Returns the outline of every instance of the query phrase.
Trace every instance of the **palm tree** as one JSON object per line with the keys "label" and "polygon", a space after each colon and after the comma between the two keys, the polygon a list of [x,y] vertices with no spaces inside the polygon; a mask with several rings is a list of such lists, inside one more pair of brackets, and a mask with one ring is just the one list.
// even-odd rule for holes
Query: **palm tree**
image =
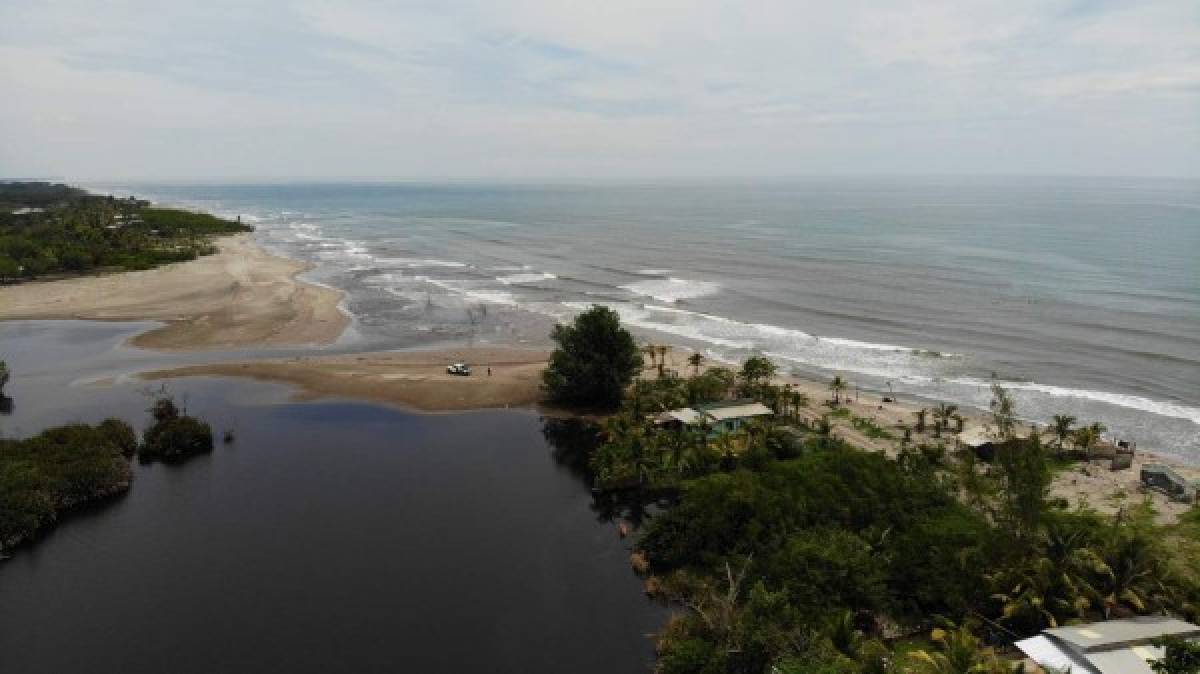
{"label": "palm tree", "polygon": [[996,656],[994,650],[984,646],[983,642],[972,634],[969,628],[965,625],[954,630],[934,629],[930,638],[938,645],[938,650],[932,653],[925,650],[912,651],[908,656],[915,667],[906,668],[903,670],[927,674],[995,674],[1012,672],[1008,665]]}
{"label": "palm tree", "polygon": [[955,433],[960,434],[963,432],[964,428],[965,419],[963,415],[959,414],[953,414],[952,417],[956,424]]}
{"label": "palm tree", "polygon": [[1084,450],[1086,460],[1091,461],[1090,451],[1101,438],[1103,432],[1107,430],[1106,426],[1099,422],[1094,422],[1093,424],[1076,430],[1072,435],[1074,444],[1078,447]]}
{"label": "palm tree", "polygon": [[657,348],[659,355],[659,360],[658,369],[660,378],[664,376],[664,370],[666,363],[666,359],[667,353],[671,351],[673,347],[664,344],[662,345],[658,345]]}
{"label": "palm tree", "polygon": [[1078,419],[1075,416],[1059,414],[1053,416],[1054,433],[1058,441],[1058,448],[1060,452],[1064,449],[1064,444],[1067,438],[1072,435],[1072,427]]}
{"label": "palm tree", "polygon": [[700,368],[706,358],[699,352],[693,352],[688,358],[688,363],[693,367],[694,375],[698,376]]}
{"label": "palm tree", "polygon": [[657,347],[651,343],[647,343],[641,347],[641,350],[644,354],[648,355],[651,361],[651,367],[655,367],[656,363]]}
{"label": "palm tree", "polygon": [[957,406],[945,403],[940,403],[936,409],[932,412],[935,419],[935,432],[939,437],[941,432],[947,428],[949,420],[957,412]]}
{"label": "palm tree", "polygon": [[926,417],[929,411],[926,407],[919,410],[913,413],[917,417],[916,432],[919,433],[923,433],[926,428]]}
{"label": "palm tree", "polygon": [[847,387],[846,381],[839,375],[833,378],[827,387],[832,391],[834,397],[833,401],[835,405],[840,404],[840,397]]}
{"label": "palm tree", "polygon": [[791,402],[793,414],[793,417],[799,417],[799,409],[802,407],[807,407],[809,403],[809,399],[806,393],[796,391],[792,391],[789,395]]}

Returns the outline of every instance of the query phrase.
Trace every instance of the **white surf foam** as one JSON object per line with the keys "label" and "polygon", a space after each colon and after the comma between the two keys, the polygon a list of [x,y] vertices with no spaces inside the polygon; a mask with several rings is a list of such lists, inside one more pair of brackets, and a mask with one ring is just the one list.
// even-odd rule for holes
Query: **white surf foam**
{"label": "white surf foam", "polygon": [[[1140,396],[1110,392],[1070,388],[1027,382],[1004,381],[1000,383],[1007,389],[1039,393],[1058,398],[1073,398],[1105,403],[1167,417],[1184,419],[1200,426],[1200,408],[1173,402],[1155,400]],[[972,378],[953,378],[946,381],[971,386],[990,387],[992,381]]]}
{"label": "white surf foam", "polygon": [[497,277],[496,280],[506,285],[535,283],[548,280],[557,279],[556,275],[545,272],[539,273],[520,273]]}
{"label": "white surf foam", "polygon": [[664,302],[675,303],[681,300],[692,299],[712,295],[720,291],[720,285],[716,282],[685,279],[670,277],[665,279],[656,279],[637,282],[620,287],[635,294],[652,298]]}

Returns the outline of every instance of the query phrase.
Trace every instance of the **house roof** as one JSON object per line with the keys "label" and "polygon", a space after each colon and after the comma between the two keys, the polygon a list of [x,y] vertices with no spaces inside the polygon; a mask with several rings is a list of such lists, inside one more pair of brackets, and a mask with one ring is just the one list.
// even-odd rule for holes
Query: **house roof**
{"label": "house roof", "polygon": [[721,421],[731,419],[773,415],[773,411],[762,403],[754,402],[752,403],[705,409],[704,414],[715,421]]}
{"label": "house roof", "polygon": [[761,416],[772,415],[773,411],[768,407],[758,402],[742,400],[737,400],[700,406],[696,409],[690,408],[681,408],[664,412],[655,419],[660,423],[666,423],[677,421],[689,425],[698,424],[705,420],[717,422],[731,419],[748,418]]}
{"label": "house roof", "polygon": [[1056,628],[1044,630],[1046,634],[1050,635],[1086,651],[1104,650],[1110,646],[1145,642],[1161,636],[1193,636],[1200,637],[1200,627],[1177,619],[1162,617],[1149,617],[1129,620],[1114,620],[1083,625]]}
{"label": "house roof", "polygon": [[1164,656],[1163,649],[1152,645],[1151,640],[1168,635],[1193,639],[1200,638],[1200,626],[1165,617],[1143,617],[1129,620],[1116,620],[1044,630],[1042,634],[1016,643],[1019,649],[1043,667],[1088,672],[1095,674],[1153,674],[1149,663]]}
{"label": "house roof", "polygon": [[690,408],[682,408],[680,409],[671,410],[661,413],[657,418],[658,423],[669,423],[673,421],[677,421],[689,425],[698,424],[701,420],[701,414]]}

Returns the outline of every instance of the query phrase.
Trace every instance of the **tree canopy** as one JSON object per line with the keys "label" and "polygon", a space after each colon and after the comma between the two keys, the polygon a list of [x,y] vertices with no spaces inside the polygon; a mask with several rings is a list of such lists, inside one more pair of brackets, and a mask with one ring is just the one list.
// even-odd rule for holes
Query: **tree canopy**
{"label": "tree canopy", "polygon": [[151,207],[147,201],[92,195],[76,188],[46,183],[0,183],[0,283],[36,278],[49,274],[76,274],[99,270],[128,270],[145,269],[172,262],[188,260],[216,251],[209,240],[217,235],[248,231],[251,227],[210,215],[175,209]]}
{"label": "tree canopy", "polygon": [[544,390],[552,400],[565,404],[611,408],[620,403],[625,390],[642,367],[642,356],[631,334],[620,325],[619,317],[615,311],[595,304],[588,310],[578,315],[571,325],[558,324],[551,335],[557,346],[543,375]]}

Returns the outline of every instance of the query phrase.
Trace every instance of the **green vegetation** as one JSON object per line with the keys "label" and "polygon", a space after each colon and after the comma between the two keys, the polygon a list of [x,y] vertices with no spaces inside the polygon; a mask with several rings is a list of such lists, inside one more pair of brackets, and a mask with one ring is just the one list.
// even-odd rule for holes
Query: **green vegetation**
{"label": "green vegetation", "polygon": [[129,424],[117,419],[107,419],[96,425],[72,424],[48,429],[33,437],[25,439],[0,439],[0,555],[54,524],[62,513],[82,504],[105,499],[129,491],[133,476],[129,460],[136,455],[143,461],[176,460],[212,449],[212,435],[208,424],[179,412],[171,398],[161,394],[150,411],[154,420],[139,445],[137,434]]}
{"label": "green vegetation", "polygon": [[[659,635],[657,671],[665,673],[1010,672],[1013,641],[1059,624],[1165,612],[1193,619],[1200,610],[1200,510],[1171,527],[1156,526],[1148,506],[1108,517],[1049,498],[1052,454],[1035,434],[1018,436],[1015,403],[1006,390],[994,386],[991,422],[999,436],[993,462],[986,466],[971,452],[950,453],[941,445],[904,446],[895,457],[860,450],[831,435],[829,414],[810,422],[787,387],[775,386],[760,359],[751,359],[737,375],[720,367],[686,378],[672,374],[632,382],[617,412],[596,427],[594,440],[586,444],[586,460],[596,487],[597,510],[644,523],[632,560],[650,595],[681,608]],[[704,424],[659,423],[661,412],[685,406],[696,407],[733,396],[751,397],[773,408],[775,416],[753,420],[732,431],[714,431]],[[941,405],[935,410],[935,429],[956,418],[954,406]],[[887,431],[835,408],[867,435]],[[568,434],[547,429],[551,441]]]}
{"label": "green vegetation", "polygon": [[39,278],[44,275],[78,274],[96,271],[148,269],[166,263],[188,260],[215,252],[210,238],[220,235],[248,231],[250,227],[209,215],[173,209],[154,208],[144,201],[92,195],[71,187],[46,183],[0,183],[0,283]]}
{"label": "green vegetation", "polygon": [[141,462],[163,461],[168,462],[177,462],[197,454],[211,452],[213,448],[213,434],[209,424],[194,417],[181,413],[171,397],[164,396],[157,399],[149,411],[154,421],[146,430],[143,436],[143,443],[138,453]]}
{"label": "green vegetation", "polygon": [[1200,644],[1175,637],[1168,637],[1155,642],[1155,645],[1165,648],[1165,655],[1162,659],[1152,663],[1152,669],[1158,674],[1200,674]]}
{"label": "green vegetation", "polygon": [[629,332],[620,326],[619,319],[614,311],[597,305],[577,316],[571,325],[556,325],[551,336],[557,346],[543,375],[543,388],[553,401],[571,405],[610,408],[619,404],[624,391],[642,367],[641,353]]}
{"label": "green vegetation", "polygon": [[48,429],[36,436],[24,440],[0,439],[0,553],[32,537],[42,529],[54,523],[60,513],[83,503],[128,491],[132,477],[128,459],[136,445],[136,436],[130,426],[119,420],[109,419],[96,426],[74,424]]}

